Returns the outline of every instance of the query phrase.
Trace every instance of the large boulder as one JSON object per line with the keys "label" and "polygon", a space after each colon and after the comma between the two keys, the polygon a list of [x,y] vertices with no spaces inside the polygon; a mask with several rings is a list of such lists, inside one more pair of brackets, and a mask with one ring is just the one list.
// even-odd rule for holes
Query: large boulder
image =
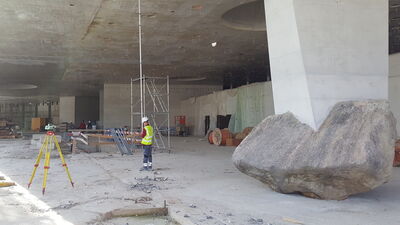
{"label": "large boulder", "polygon": [[257,179],[267,184],[275,191],[283,193],[301,193],[306,196],[323,199],[342,200],[354,194],[370,191],[388,181],[391,175],[394,153],[394,147],[396,136],[396,120],[391,112],[387,101],[350,101],[336,104],[318,131],[314,131],[310,126],[302,123],[291,113],[287,113],[268,117],[252,131],[250,135],[238,146],[233,155],[233,162],[240,171]]}

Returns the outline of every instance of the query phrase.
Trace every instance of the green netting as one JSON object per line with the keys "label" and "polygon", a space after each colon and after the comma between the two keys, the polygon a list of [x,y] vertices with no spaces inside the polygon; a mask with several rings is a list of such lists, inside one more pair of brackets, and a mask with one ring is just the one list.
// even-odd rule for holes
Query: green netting
{"label": "green netting", "polygon": [[253,127],[260,123],[264,119],[267,114],[266,109],[267,100],[265,94],[266,91],[264,83],[259,83],[261,84],[257,84],[243,87],[238,89],[237,97],[236,112],[232,117],[229,126],[230,131],[235,133],[240,132],[247,127]]}

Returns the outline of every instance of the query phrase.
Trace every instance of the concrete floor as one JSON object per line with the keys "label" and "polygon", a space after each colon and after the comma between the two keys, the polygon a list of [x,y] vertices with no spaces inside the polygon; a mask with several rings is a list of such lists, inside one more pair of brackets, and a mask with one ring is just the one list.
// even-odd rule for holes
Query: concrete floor
{"label": "concrete floor", "polygon": [[[325,201],[310,199],[297,195],[285,195],[273,192],[263,184],[237,171],[231,163],[232,147],[218,147],[212,146],[202,139],[191,137],[187,138],[173,138],[172,142],[175,147],[173,154],[156,153],[154,157],[156,172],[139,172],[138,169],[141,165],[141,155],[138,151],[132,156],[120,156],[117,151],[89,154],[68,155],[66,159],[76,186],[71,188],[58,158],[52,158],[52,162],[46,195],[41,196],[42,169],[39,170],[34,183],[29,191],[25,189],[34,163],[34,159],[38,150],[30,146],[29,141],[23,140],[0,140],[0,176],[4,175],[23,186],[0,189],[0,224],[30,225],[47,224],[126,224],[126,221],[119,223],[101,223],[96,220],[103,213],[120,207],[142,207],[161,206],[166,199],[174,216],[195,224],[262,224],[285,225],[296,224],[319,225],[382,225],[400,225],[400,194],[400,168],[395,168],[392,181],[371,192],[357,195],[343,201]],[[133,187],[137,182],[152,185],[158,190],[146,193]],[[134,203],[138,197],[149,197],[153,199],[144,203]],[[150,182],[145,179],[146,175],[151,178],[156,177],[159,181]],[[133,221],[128,224],[138,224]]]}

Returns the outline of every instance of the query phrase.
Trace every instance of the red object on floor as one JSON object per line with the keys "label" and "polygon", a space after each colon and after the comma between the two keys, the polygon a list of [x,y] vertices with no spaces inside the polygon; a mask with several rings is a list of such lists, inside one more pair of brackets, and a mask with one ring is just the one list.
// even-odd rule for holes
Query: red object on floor
{"label": "red object on floor", "polygon": [[214,132],[212,131],[208,133],[208,142],[211,144],[213,144],[212,133]]}

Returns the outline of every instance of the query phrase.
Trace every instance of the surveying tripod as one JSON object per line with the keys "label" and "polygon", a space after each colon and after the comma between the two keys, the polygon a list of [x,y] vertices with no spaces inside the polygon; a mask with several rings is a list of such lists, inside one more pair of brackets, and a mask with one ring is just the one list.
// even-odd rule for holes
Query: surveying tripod
{"label": "surveying tripod", "polygon": [[42,194],[44,195],[46,187],[48,172],[48,171],[50,167],[50,158],[51,152],[54,148],[53,144],[55,145],[58,151],[59,155],[60,158],[62,162],[62,166],[64,167],[72,187],[74,187],[74,183],[73,182],[63,155],[60,147],[56,137],[54,131],[48,131],[46,134],[44,141],[40,149],[39,154],[34,165],[34,167],[28,186],[29,189],[31,185],[33,180],[38,166],[40,166],[39,165],[44,152],[45,153],[44,172],[44,176],[42,186]]}

